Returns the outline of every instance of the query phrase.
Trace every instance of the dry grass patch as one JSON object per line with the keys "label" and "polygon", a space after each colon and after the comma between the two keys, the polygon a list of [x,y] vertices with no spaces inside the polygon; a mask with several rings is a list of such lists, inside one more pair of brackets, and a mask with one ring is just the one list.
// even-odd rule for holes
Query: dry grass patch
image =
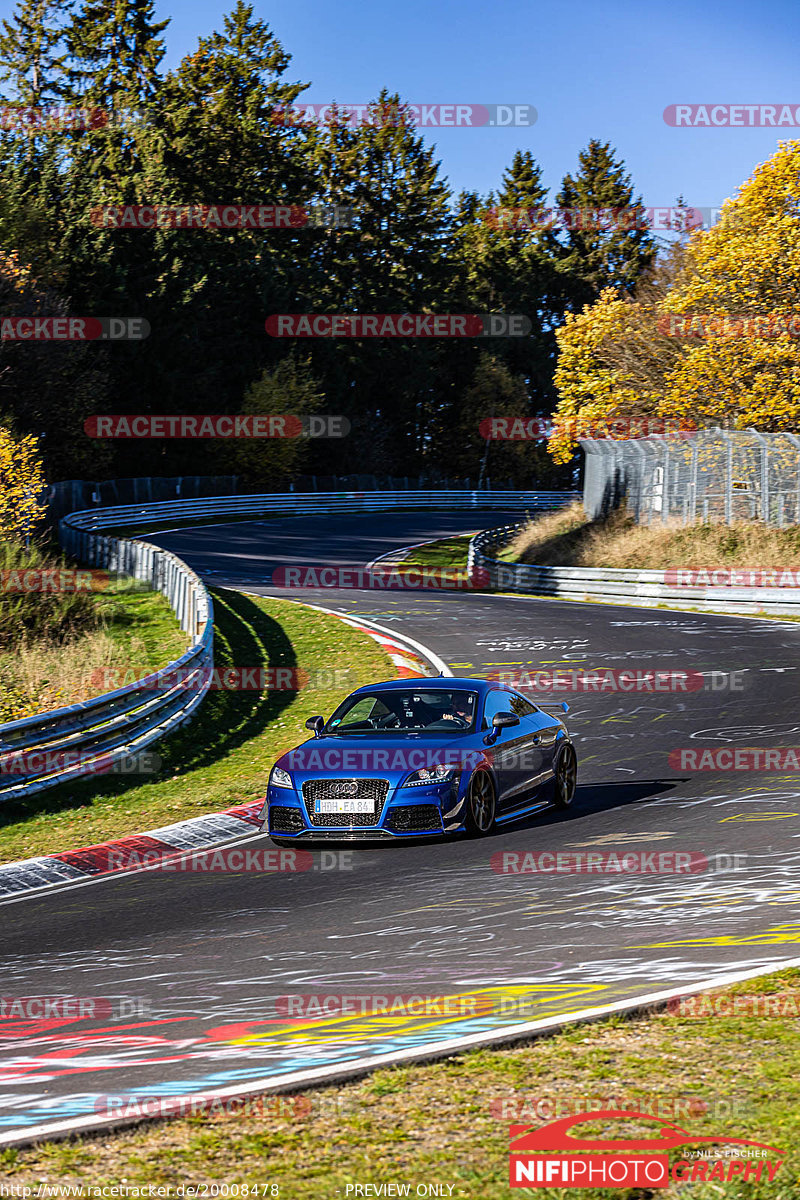
{"label": "dry grass patch", "polygon": [[662,569],[667,566],[692,567],[800,567],[800,527],[774,528],[755,522],[741,522],[728,526],[720,524],[699,524],[687,527],[674,523],[659,525],[638,525],[622,510],[614,511],[605,520],[588,521],[580,503],[532,520],[501,553],[502,560],[543,565],[645,569]]}
{"label": "dry grass patch", "polygon": [[25,644],[14,653],[0,656],[0,669],[3,679],[3,689],[15,697],[15,716],[25,716],[85,701],[125,682],[132,682],[137,673],[130,668],[133,661],[142,664],[146,673],[147,656],[141,639],[132,639],[127,648],[117,643],[107,632],[100,630],[80,636],[61,646],[33,643]]}
{"label": "dry grass patch", "polygon": [[93,625],[63,629],[58,637],[21,630],[17,641],[0,647],[0,722],[11,721],[87,700],[133,681],[179,657],[189,645],[189,638],[181,629],[167,600],[155,591],[127,591],[124,586],[112,585],[106,592],[81,595]]}

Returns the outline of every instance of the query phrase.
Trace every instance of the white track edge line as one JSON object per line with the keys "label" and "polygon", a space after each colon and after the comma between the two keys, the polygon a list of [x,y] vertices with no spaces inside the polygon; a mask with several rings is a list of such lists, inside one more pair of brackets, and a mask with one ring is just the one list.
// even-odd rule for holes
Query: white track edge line
{"label": "white track edge line", "polygon": [[422,643],[405,634],[384,626],[370,619],[361,616],[330,609],[324,606],[282,596],[268,596],[238,588],[227,588],[263,599],[278,599],[329,614],[367,627],[378,631],[399,642],[404,642],[411,648],[419,653],[447,677],[453,677],[453,673],[444,661],[433,651]]}

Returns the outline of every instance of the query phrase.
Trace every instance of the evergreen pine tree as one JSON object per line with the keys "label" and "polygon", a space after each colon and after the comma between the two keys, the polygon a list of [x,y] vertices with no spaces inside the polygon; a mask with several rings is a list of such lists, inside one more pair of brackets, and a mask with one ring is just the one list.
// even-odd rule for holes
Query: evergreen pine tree
{"label": "evergreen pine tree", "polygon": [[[593,138],[579,156],[579,169],[576,175],[566,174],[557,198],[558,207],[579,214],[569,218],[569,227],[552,239],[562,278],[565,303],[572,311],[578,311],[586,304],[596,300],[603,288],[610,286],[631,294],[639,277],[652,266],[656,253],[656,244],[638,216],[630,210],[643,210],[640,196],[635,199],[632,182],[623,162],[616,159],[610,145]],[[599,228],[587,210],[595,209],[626,210],[627,216],[613,217],[607,222],[609,228]]]}
{"label": "evergreen pine tree", "polygon": [[503,359],[511,373],[525,378],[530,394],[531,413],[550,412],[553,398],[551,382],[555,351],[553,331],[560,315],[556,299],[558,283],[552,249],[537,217],[547,200],[547,189],[542,182],[541,169],[529,152],[517,151],[510,167],[504,174],[499,194],[492,193],[477,206],[470,204],[472,216],[462,228],[460,236],[460,256],[465,266],[467,289],[474,310],[524,314],[530,319],[532,328],[529,336],[498,341],[492,352]]}
{"label": "evergreen pine tree", "polygon": [[[355,232],[341,230],[321,239],[301,310],[372,313],[425,312],[448,313],[458,299],[454,286],[454,221],[447,182],[441,176],[434,149],[417,133],[399,96],[383,89],[372,106],[373,121],[352,127],[334,118],[318,132],[311,151],[315,169],[330,201],[355,209]],[[329,380],[327,409],[346,414],[353,422],[354,434],[335,449],[342,455],[338,469],[357,472],[370,452],[356,431],[369,440],[369,422],[387,427],[395,464],[400,456],[409,462],[408,471],[420,469],[443,396],[440,368],[446,348],[434,339],[377,339],[354,342],[344,339],[318,343],[311,347],[317,376]],[[392,463],[376,464],[376,468],[391,473]]]}
{"label": "evergreen pine tree", "polygon": [[66,58],[64,42],[65,20],[71,9],[70,0],[19,0],[11,19],[4,19],[0,25],[0,80],[5,86],[2,92],[8,92],[13,102],[25,107],[40,107],[57,101],[63,96],[66,84]]}

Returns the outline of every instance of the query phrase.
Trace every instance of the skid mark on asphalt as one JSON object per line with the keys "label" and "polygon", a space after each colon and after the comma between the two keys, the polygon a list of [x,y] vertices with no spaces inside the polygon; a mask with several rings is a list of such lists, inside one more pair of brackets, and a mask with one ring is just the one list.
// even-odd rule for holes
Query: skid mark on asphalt
{"label": "skid mark on asphalt", "polygon": [[792,722],[768,724],[746,724],[735,726],[722,726],[706,728],[692,732],[690,736],[695,739],[706,740],[737,741],[744,738],[769,739],[782,738],[796,734],[800,734],[800,725]]}

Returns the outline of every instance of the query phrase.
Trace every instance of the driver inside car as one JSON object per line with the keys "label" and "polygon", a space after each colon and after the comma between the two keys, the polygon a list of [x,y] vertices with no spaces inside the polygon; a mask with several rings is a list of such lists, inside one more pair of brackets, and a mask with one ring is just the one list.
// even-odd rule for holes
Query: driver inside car
{"label": "driver inside car", "polygon": [[429,693],[413,698],[413,712],[415,720],[423,727],[428,727],[445,721],[459,723],[463,721],[469,722],[471,718],[460,710],[463,706],[449,693]]}
{"label": "driver inside car", "polygon": [[447,709],[442,715],[442,719],[462,722],[468,725],[472,723],[472,716],[471,703],[469,697],[462,697],[457,695],[451,696],[451,702]]}

